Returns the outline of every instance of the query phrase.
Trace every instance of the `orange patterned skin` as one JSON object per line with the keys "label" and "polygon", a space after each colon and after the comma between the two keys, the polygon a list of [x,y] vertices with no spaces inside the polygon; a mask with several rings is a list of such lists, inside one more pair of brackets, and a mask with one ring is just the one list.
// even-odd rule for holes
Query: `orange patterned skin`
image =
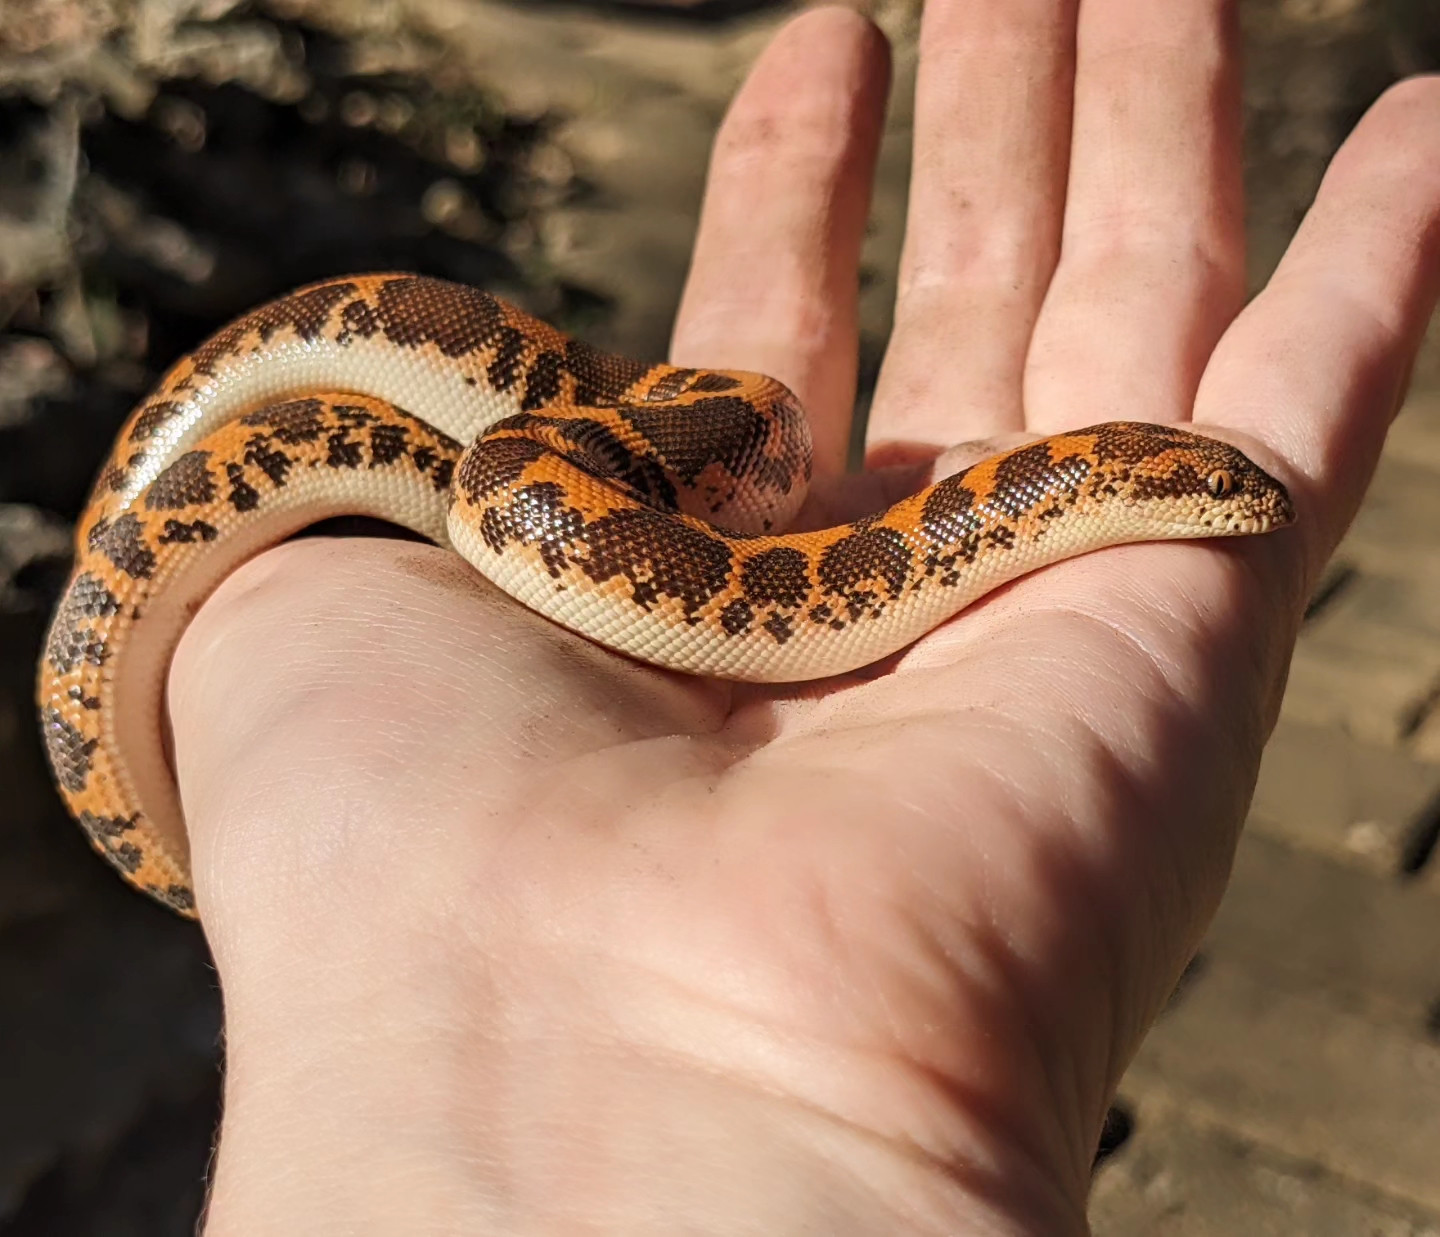
{"label": "orange patterned skin", "polygon": [[1125,541],[1267,532],[1294,518],[1284,488],[1234,448],[1174,426],[1110,422],[1005,451],[863,520],[817,532],[783,532],[804,497],[810,470],[809,432],[795,400],[781,384],[759,375],[644,364],[600,353],[480,291],[404,274],[328,280],[253,311],[178,362],[122,429],[77,532],[76,563],[40,662],[39,707],[47,751],[63,797],[96,848],[133,884],[183,913],[194,914],[184,827],[164,749],[163,689],[170,656],[190,615],[236,564],[319,518],[348,513],[385,517],[454,548],[525,605],[613,649],[673,670],[781,682],[848,671],[899,649],[1000,583],[1059,559]]}

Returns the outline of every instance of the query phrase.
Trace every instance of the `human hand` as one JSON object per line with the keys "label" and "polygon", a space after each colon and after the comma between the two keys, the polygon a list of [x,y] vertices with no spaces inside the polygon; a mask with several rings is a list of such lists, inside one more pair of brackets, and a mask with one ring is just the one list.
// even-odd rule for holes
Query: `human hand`
{"label": "human hand", "polygon": [[811,522],[880,503],[948,443],[1027,429],[1043,432],[1109,419],[1190,420],[1238,441],[1291,487],[1299,525],[1264,539],[1123,547],[1058,565],[993,595],[873,675],[776,690],[686,679],[617,658],[515,607],[448,553],[404,542],[311,540],[280,547],[235,574],[196,618],[173,665],[170,702],[200,907],[226,994],[229,1055],[225,1126],[209,1231],[884,1231],[1082,1232],[1090,1161],[1109,1096],[1218,903],[1307,592],[1362,496],[1440,283],[1440,82],[1416,80],[1383,97],[1339,154],[1311,213],[1270,285],[1244,312],[1238,102],[1231,12],[1220,0],[1168,5],[932,0],[925,15],[911,208],[895,329],[869,423],[874,475],[842,479],[856,355],[856,270],[887,73],[883,41],[852,13],[819,9],[788,26],[754,70],[723,128],[672,360],[773,373],[810,409],[821,472]]}

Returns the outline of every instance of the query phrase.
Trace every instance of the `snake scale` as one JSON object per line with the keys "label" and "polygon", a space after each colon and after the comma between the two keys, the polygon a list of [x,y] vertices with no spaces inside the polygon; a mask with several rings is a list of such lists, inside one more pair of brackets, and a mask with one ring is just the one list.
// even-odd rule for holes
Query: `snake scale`
{"label": "snake scale", "polygon": [[164,739],[164,683],[171,655],[190,615],[236,564],[319,519],[344,513],[383,517],[453,548],[522,604],[618,652],[677,671],[745,680],[794,681],[851,671],[902,648],[999,584],[1058,560],[1117,543],[1266,532],[1293,520],[1286,490],[1235,448],[1170,425],[1109,423],[1051,437],[996,455],[862,520],[815,532],[783,533],[805,497],[811,466],[809,428],[793,396],[777,381],[755,374],[645,364],[601,353],[481,291],[410,274],[333,279],[293,292],[233,322],[175,365],[124,425],[77,529],[76,560],[41,658],[38,697],[45,747],[64,799],[94,845],[134,885],[184,914],[194,914],[184,824]]}

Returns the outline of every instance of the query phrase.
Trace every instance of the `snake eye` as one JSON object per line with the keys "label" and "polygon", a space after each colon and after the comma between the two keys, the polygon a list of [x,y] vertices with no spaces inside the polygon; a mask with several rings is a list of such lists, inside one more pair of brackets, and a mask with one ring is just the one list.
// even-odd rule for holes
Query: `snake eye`
{"label": "snake eye", "polygon": [[1217,499],[1224,498],[1233,492],[1235,488],[1233,476],[1228,470],[1219,469],[1212,472],[1207,479],[1207,486],[1212,496]]}

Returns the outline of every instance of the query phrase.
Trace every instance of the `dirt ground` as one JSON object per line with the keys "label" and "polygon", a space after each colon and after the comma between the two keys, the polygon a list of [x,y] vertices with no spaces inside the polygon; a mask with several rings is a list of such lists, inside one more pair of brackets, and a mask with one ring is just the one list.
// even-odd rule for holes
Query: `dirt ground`
{"label": "dirt ground", "polygon": [[[116,424],[169,361],[240,310],[307,279],[349,270],[403,267],[486,286],[599,344],[647,357],[662,356],[694,229],[710,135],[744,70],[791,4],[750,2],[517,3],[477,0],[0,0],[0,945],[0,1234],[178,1234],[193,1232],[217,1111],[221,1012],[200,933],[131,893],[94,859],[56,800],[43,767],[29,696],[36,648],[66,568],[69,527]],[[1312,608],[1229,896],[1201,956],[1125,1080],[1098,1166],[1091,1214],[1097,1234],[1440,1235],[1440,726],[1440,349],[1432,338],[1373,494]],[[1242,6],[1247,42],[1247,175],[1254,282],[1271,269],[1340,138],[1388,81],[1440,63],[1440,11],[1431,0],[1258,0]],[[896,40],[897,82],[866,254],[863,367],[872,376],[884,344],[903,217],[918,0],[874,0],[866,6]]]}

